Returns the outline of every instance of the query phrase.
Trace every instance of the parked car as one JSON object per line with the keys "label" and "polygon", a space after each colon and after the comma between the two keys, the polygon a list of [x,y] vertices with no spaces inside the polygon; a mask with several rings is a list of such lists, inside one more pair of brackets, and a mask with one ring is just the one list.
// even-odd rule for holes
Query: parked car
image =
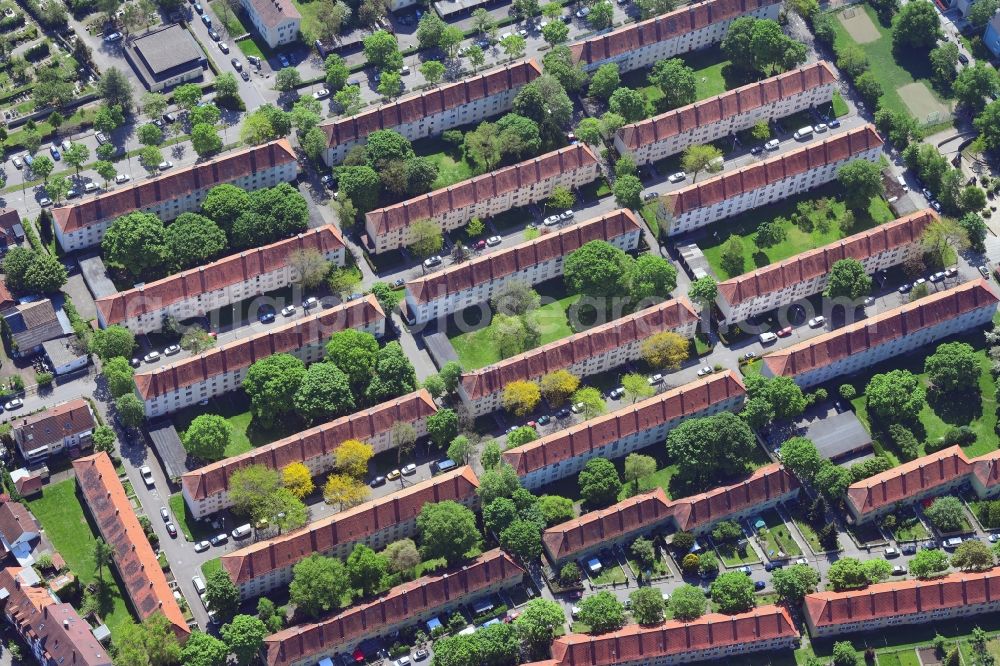
{"label": "parked car", "polygon": [[808,324],[811,328],[815,328],[822,327],[826,321],[824,316],[820,315],[809,320]]}
{"label": "parked car", "polygon": [[148,353],[143,357],[143,361],[147,363],[152,363],[160,359],[160,353],[154,350]]}
{"label": "parked car", "polygon": [[663,382],[663,375],[660,373],[656,373],[648,378],[648,382],[651,386],[659,384]]}
{"label": "parked car", "polygon": [[330,91],[325,88],[321,88],[321,89],[312,93],[312,97],[316,100],[321,100],[326,98],[330,96]]}
{"label": "parked car", "polygon": [[166,171],[174,166],[172,162],[173,161],[165,160],[158,165],[158,169],[161,171]]}
{"label": "parked car", "polygon": [[236,58],[235,57],[231,59],[231,63],[233,67],[237,71],[242,71],[243,67],[242,63]]}
{"label": "parked car", "polygon": [[397,278],[392,284],[393,288],[396,289],[402,288],[405,284],[405,280],[402,278]]}
{"label": "parked car", "polygon": [[686,179],[686,174],[683,170],[672,174],[668,178],[669,183],[677,183],[682,181]]}
{"label": "parked car", "polygon": [[487,245],[485,240],[479,240],[474,244],[473,249],[477,251],[480,251],[485,249]]}
{"label": "parked car", "polygon": [[912,289],[912,285],[908,283],[904,283],[897,289],[898,293],[903,294],[907,293]]}
{"label": "parked car", "polygon": [[377,487],[386,484],[386,476],[377,475],[370,483],[370,487]]}
{"label": "parked car", "polygon": [[766,589],[766,585],[765,581],[759,580],[758,580],[754,582],[755,591],[760,591]]}
{"label": "parked car", "polygon": [[290,66],[290,62],[286,56],[285,54],[279,54],[278,59],[279,57],[279,63],[281,64],[282,68],[288,67]]}
{"label": "parked car", "polygon": [[825,133],[828,129],[828,125],[824,123],[819,123],[813,127],[815,133]]}
{"label": "parked car", "polygon": [[240,72],[240,74],[241,78],[245,81],[249,81],[250,77],[249,73],[245,70],[244,70]]}
{"label": "parked car", "polygon": [[886,559],[890,559],[894,558],[899,557],[900,553],[896,548],[890,546],[884,547],[884,556]]}
{"label": "parked car", "polygon": [[219,41],[221,42],[218,42],[218,47],[223,54],[229,54],[230,50],[230,48],[227,43],[223,42]]}
{"label": "parked car", "polygon": [[50,146],[50,152],[54,160],[58,161],[61,160],[61,152],[57,146],[53,145],[54,146]]}
{"label": "parked car", "polygon": [[776,335],[779,337],[787,337],[791,335],[793,330],[791,326],[787,326],[777,331]]}
{"label": "parked car", "polygon": [[575,14],[577,18],[584,18],[589,15],[590,11],[590,7],[584,7],[579,10]]}
{"label": "parked car", "polygon": [[870,307],[868,306],[874,305],[876,299],[874,297],[870,296],[864,299],[863,303],[865,307]]}
{"label": "parked car", "polygon": [[295,311],[295,305],[290,305],[285,307],[281,310],[281,314],[286,317],[291,316]]}
{"label": "parked car", "polygon": [[958,59],[960,63],[964,66],[969,64],[969,59],[965,54],[960,52],[958,56]]}
{"label": "parked car", "polygon": [[274,322],[276,318],[274,311],[264,311],[259,316],[259,321],[263,324],[269,324]]}
{"label": "parked car", "polygon": [[181,346],[174,344],[166,347],[163,353],[167,356],[175,355],[181,351]]}
{"label": "parked car", "polygon": [[207,15],[204,14],[201,16],[201,20],[206,27],[211,28],[212,24],[212,22],[211,18]]}
{"label": "parked car", "polygon": [[564,221],[573,219],[575,215],[574,211],[570,210],[567,210],[560,214],[560,220]]}
{"label": "parked car", "polygon": [[835,119],[831,119],[828,123],[829,128],[834,129],[838,128],[841,126],[841,122],[839,120]]}
{"label": "parked car", "polygon": [[542,426],[546,425],[551,422],[551,417],[547,415],[541,415],[537,420],[537,424]]}
{"label": "parked car", "polygon": [[213,29],[208,29],[208,33],[210,37],[213,41],[217,42],[221,41],[221,36],[218,32]]}
{"label": "parked car", "polygon": [[19,398],[14,398],[4,404],[4,410],[14,410],[23,407],[23,400]]}
{"label": "parked car", "polygon": [[906,544],[901,547],[901,552],[905,555],[912,555],[916,554],[917,550],[916,544]]}
{"label": "parked car", "polygon": [[405,465],[401,470],[402,475],[407,476],[415,474],[417,470],[417,466],[413,463],[408,463],[410,464]]}
{"label": "parked car", "polygon": [[568,408],[562,408],[555,413],[555,418],[561,420],[569,417],[572,414]]}
{"label": "parked car", "polygon": [[168,533],[171,538],[177,538],[177,529],[173,522],[167,522],[165,527]]}
{"label": "parked car", "polygon": [[116,175],[115,180],[117,184],[121,184],[130,181],[130,175],[126,174],[120,174],[122,173]]}
{"label": "parked car", "polygon": [[122,33],[115,31],[104,36],[105,43],[115,43],[122,40],[123,36]]}
{"label": "parked car", "polygon": [[740,357],[744,360],[748,361],[753,359],[756,358],[756,353],[751,351],[745,353]]}
{"label": "parked car", "polygon": [[434,255],[424,260],[423,265],[427,268],[431,268],[437,266],[441,264],[443,260],[439,255]]}
{"label": "parked car", "polygon": [[206,551],[211,547],[211,543],[207,540],[203,540],[195,544],[194,549],[195,553],[200,553]]}
{"label": "parked car", "polygon": [[698,377],[702,377],[708,375],[712,373],[712,367],[707,365],[699,369],[697,373]]}
{"label": "parked car", "polygon": [[776,139],[771,139],[764,144],[764,148],[769,151],[773,151],[778,150],[779,146],[779,141]]}
{"label": "parked car", "polygon": [[977,269],[984,278],[989,279],[989,271],[986,265],[981,265],[977,267]]}
{"label": "parked car", "polygon": [[609,392],[609,398],[616,400],[624,395],[624,387],[616,387]]}
{"label": "parked car", "polygon": [[398,469],[394,469],[389,472],[386,476],[387,481],[391,481],[399,479],[401,475],[401,471]]}
{"label": "parked car", "polygon": [[554,226],[559,224],[560,220],[560,216],[556,215],[546,217],[543,222],[544,226]]}
{"label": "parked car", "polygon": [[757,155],[762,154],[764,150],[763,146],[755,146],[750,149],[750,153],[753,155]]}
{"label": "parked car", "polygon": [[223,545],[227,543],[229,539],[229,535],[225,533],[221,533],[209,539],[212,546],[219,546]]}
{"label": "parked car", "polygon": [[740,567],[739,568],[738,570],[748,576],[752,575],[752,571],[750,567],[745,565]]}
{"label": "parked car", "polygon": [[145,484],[149,488],[153,488],[155,483],[153,475],[150,466],[142,466],[140,469],[140,474]]}
{"label": "parked car", "polygon": [[53,202],[52,199],[46,196],[42,196],[39,200],[39,205],[42,207],[46,207],[51,206]]}
{"label": "parked car", "polygon": [[170,522],[170,517],[169,510],[165,507],[161,507],[160,512],[161,517],[164,522]]}
{"label": "parked car", "polygon": [[944,271],[945,277],[955,277],[958,273],[958,269],[955,267],[949,267]]}
{"label": "parked car", "polygon": [[422,648],[415,651],[413,655],[414,660],[419,661],[423,660],[428,658],[429,652],[425,649]]}
{"label": "parked car", "polygon": [[939,271],[929,276],[929,280],[933,283],[940,282],[944,280],[946,275],[944,271]]}
{"label": "parked car", "polygon": [[501,236],[495,236],[488,237],[485,242],[487,246],[492,247],[499,245],[502,241]]}
{"label": "parked car", "polygon": [[22,169],[24,165],[24,164],[22,160],[19,156],[15,156],[11,159],[13,164],[16,169]]}

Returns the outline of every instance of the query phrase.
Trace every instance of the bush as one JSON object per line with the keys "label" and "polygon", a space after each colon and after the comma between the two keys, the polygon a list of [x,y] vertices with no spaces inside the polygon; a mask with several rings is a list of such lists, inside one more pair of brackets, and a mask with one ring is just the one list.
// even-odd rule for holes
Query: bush
{"label": "bush", "polygon": [[963,446],[970,445],[976,441],[975,433],[967,426],[961,426],[957,427],[951,427],[945,434],[943,439],[944,444],[949,446],[956,444]]}
{"label": "bush", "polygon": [[850,401],[854,399],[857,395],[857,392],[854,386],[850,384],[844,384],[839,387],[839,393],[842,399]]}
{"label": "bush", "polygon": [[53,381],[54,377],[52,373],[48,372],[41,372],[36,374],[35,379],[39,387],[47,387],[51,385]]}

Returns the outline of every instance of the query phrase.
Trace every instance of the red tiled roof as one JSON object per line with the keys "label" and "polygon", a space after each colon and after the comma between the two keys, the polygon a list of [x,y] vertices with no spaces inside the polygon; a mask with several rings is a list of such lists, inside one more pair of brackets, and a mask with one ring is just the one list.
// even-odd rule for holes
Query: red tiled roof
{"label": "red tiled roof", "polygon": [[339,544],[359,542],[382,530],[416,518],[425,504],[450,500],[461,502],[475,495],[479,482],[471,467],[464,466],[456,470],[415,484],[384,497],[378,498],[311,523],[303,529],[268,540],[255,543],[237,551],[223,555],[221,559],[222,567],[236,584],[241,584],[280,569],[291,567],[314,552],[327,553]]}
{"label": "red tiled roof", "polygon": [[192,499],[200,500],[228,489],[228,479],[234,471],[256,464],[262,464],[273,469],[279,469],[292,462],[301,462],[332,452],[342,442],[348,439],[367,440],[376,435],[390,431],[396,422],[414,422],[436,412],[436,407],[429,393],[424,388],[414,392],[350,415],[345,416],[239,455],[210,464],[183,475],[182,485]]}
{"label": "red tiled roof", "polygon": [[699,318],[698,313],[686,297],[682,296],[650,307],[635,313],[504,360],[479,370],[461,375],[461,383],[470,399],[476,400],[500,390],[509,382],[534,378],[596,356],[656,333],[680,327]]}
{"label": "red tiled roof", "polygon": [[275,27],[287,20],[303,18],[299,12],[290,0],[249,0],[249,4],[253,7],[255,13],[261,18],[262,22],[270,28]]}
{"label": "red tiled roof", "polygon": [[8,245],[12,245],[16,243],[16,238],[14,234],[14,225],[22,224],[18,209],[10,208],[0,210],[0,234]]}
{"label": "red tiled roof", "polygon": [[956,445],[902,464],[891,469],[848,486],[847,496],[860,513],[864,514],[907,499],[917,494],[951,482],[972,473],[972,466],[960,447]]}
{"label": "red tiled roof", "polygon": [[64,232],[70,232],[138,210],[148,209],[162,202],[171,200],[224,183],[228,183],[261,170],[297,161],[296,156],[287,139],[281,139],[273,142],[230,153],[144,181],[136,181],[132,186],[116,189],[85,200],[77,204],[53,209],[52,213],[54,222]]}
{"label": "red tiled roof", "polygon": [[755,506],[800,488],[799,480],[777,462],[757,469],[746,479],[739,483],[712,489],[703,493],[674,501],[674,515],[679,529],[690,531],[698,526],[713,522],[732,514]]}
{"label": "red tiled roof", "polygon": [[822,247],[804,252],[778,263],[768,265],[753,272],[741,275],[719,283],[718,290],[728,303],[734,305],[828,274],[836,262],[843,259],[856,259],[860,261],[911,243],[918,243],[923,232],[929,224],[939,218],[933,210],[928,208],[896,220],[853,235]]}
{"label": "red tiled roof", "polygon": [[275,354],[291,352],[326,339],[338,331],[360,327],[385,319],[385,315],[375,296],[367,295],[364,299],[352,301],[276,328],[268,329],[260,334],[239,339],[209,350],[201,354],[182,359],[172,364],[136,373],[135,382],[140,398],[147,400],[202,382],[214,376],[247,368],[257,361]]}
{"label": "red tiled roof", "polygon": [[268,666],[282,666],[303,660],[332,645],[347,645],[379,631],[384,627],[404,623],[410,618],[487,589],[499,583],[522,576],[525,571],[500,549],[494,549],[460,568],[454,568],[446,573],[436,573],[395,587],[375,600],[354,606],[317,622],[289,628],[268,637],[265,641]]}
{"label": "red tiled roof", "polygon": [[973,474],[979,482],[985,488],[990,489],[1000,483],[1000,450],[990,452],[970,461],[973,466]]}
{"label": "red tiled roof", "polygon": [[12,544],[26,533],[40,534],[41,530],[33,515],[23,503],[11,501],[5,494],[0,504],[0,534],[8,544]]}
{"label": "red tiled roof", "polygon": [[707,27],[717,23],[730,20],[776,3],[772,0],[708,0],[703,2],[687,6],[668,13],[603,34],[570,45],[573,62],[587,64],[603,61],[647,46],[672,39]]}
{"label": "red tiled roof", "polygon": [[593,240],[607,241],[629,233],[641,230],[641,226],[633,211],[626,209],[620,209],[585,221],[496,252],[488,253],[473,260],[407,282],[406,287],[417,303],[426,303],[489,281],[498,279],[552,259],[568,255],[572,251]]}
{"label": "red tiled roof", "polygon": [[66,437],[93,429],[96,425],[90,406],[84,399],[78,398],[54,406],[38,413],[13,421],[15,438],[21,442],[25,450],[30,450],[62,441]]}
{"label": "red tiled roof", "polygon": [[573,634],[557,637],[552,644],[552,660],[560,666],[611,666],[615,664],[634,662],[650,663],[661,657],[670,656],[686,657],[692,652],[784,638],[796,638],[800,636],[786,608],[768,604],[738,615],[706,614],[691,622],[670,620],[657,625],[647,626],[632,624],[614,632],[599,635]]}
{"label": "red tiled roof", "polygon": [[107,544],[111,547],[119,575],[140,619],[144,619],[161,611],[173,626],[173,630],[183,642],[191,632],[161,569],[157,558],[134,512],[109,456],[102,452],[73,461],[79,491],[86,501],[94,520]]}
{"label": "red tiled roof", "polygon": [[[666,422],[705,410],[713,405],[731,398],[745,396],[745,389],[737,374],[730,369],[694,381],[615,411],[550,434],[528,443],[503,452],[502,458],[514,467],[520,477],[539,469],[583,455],[625,437],[643,432]],[[501,386],[513,380],[504,379]]]}
{"label": "red tiled roof", "polygon": [[432,219],[454,210],[464,208],[476,202],[498,197],[530,186],[558,175],[597,163],[599,159],[586,144],[578,143],[520,163],[499,169],[405,201],[391,206],[374,210],[366,214],[366,227],[375,230],[375,235],[383,235],[408,226],[419,220]]}
{"label": "red tiled roof", "polygon": [[999,299],[992,285],[980,278],[944,291],[936,292],[920,299],[850,325],[815,337],[765,356],[763,361],[775,376],[795,376],[830,365],[839,361],[981,308],[995,306]]}
{"label": "red tiled roof", "polygon": [[818,628],[917,614],[928,614],[935,611],[985,603],[1000,600],[1000,569],[992,569],[988,571],[956,573],[931,580],[900,580],[872,585],[864,589],[841,592],[826,591],[807,594],[804,600],[804,608],[814,626]]}
{"label": "red tiled roof", "polygon": [[44,484],[44,480],[39,473],[20,477],[15,482],[15,488],[22,497],[28,497],[42,490]]}
{"label": "red tiled roof", "polygon": [[110,296],[98,299],[96,305],[107,325],[123,322],[128,318],[163,309],[175,303],[230,286],[278,270],[285,266],[295,250],[314,249],[324,254],[332,252],[345,245],[338,229],[332,225],[325,225],[284,240],[229,256],[209,264],[195,268]]}
{"label": "red tiled roof", "polygon": [[688,186],[660,198],[670,213],[676,217],[699,208],[707,207],[797,175],[808,172],[825,165],[843,160],[873,148],[883,146],[883,141],[871,124],[846,132],[837,134],[787,153]]}
{"label": "red tiled roof", "polygon": [[390,104],[379,106],[356,115],[324,123],[319,126],[326,135],[329,149],[346,142],[362,140],[374,131],[393,128],[403,124],[413,122],[471,102],[522,86],[538,78],[542,70],[534,59],[514,62],[476,75],[451,84],[439,86],[413,95],[406,96]]}
{"label": "red tiled roof", "polygon": [[618,133],[627,149],[633,150],[665,140],[676,135],[690,132],[699,127],[724,120],[837,81],[837,75],[827,62],[819,61],[782,74],[729,91],[715,97],[697,102],[624,127]]}

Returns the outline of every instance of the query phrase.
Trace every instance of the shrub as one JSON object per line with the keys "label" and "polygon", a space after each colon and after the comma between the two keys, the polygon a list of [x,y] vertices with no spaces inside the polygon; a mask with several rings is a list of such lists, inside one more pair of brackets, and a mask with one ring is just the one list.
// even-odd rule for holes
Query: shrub
{"label": "shrub", "polygon": [[54,377],[52,373],[48,372],[41,372],[36,374],[35,379],[39,387],[47,387],[51,385],[53,381]]}
{"label": "shrub", "polygon": [[857,395],[857,392],[854,386],[850,384],[844,384],[839,387],[839,393],[842,399],[850,401],[854,399]]}

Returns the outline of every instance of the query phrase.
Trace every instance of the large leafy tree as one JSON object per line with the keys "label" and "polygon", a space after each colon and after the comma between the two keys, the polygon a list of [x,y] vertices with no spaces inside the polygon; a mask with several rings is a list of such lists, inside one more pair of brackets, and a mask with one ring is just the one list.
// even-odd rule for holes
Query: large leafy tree
{"label": "large leafy tree", "polygon": [[129,666],[171,666],[178,663],[181,657],[181,647],[170,623],[162,612],[156,612],[139,624],[128,621],[122,624],[113,640],[116,664],[120,663]]}
{"label": "large leafy tree", "polygon": [[831,298],[845,297],[854,300],[858,299],[870,293],[872,288],[872,279],[866,272],[864,267],[858,260],[851,258],[837,260],[831,268],[826,295]]}
{"label": "large leafy tree", "polygon": [[377,340],[370,333],[353,329],[345,329],[332,335],[326,347],[326,359],[333,363],[347,375],[352,386],[357,390],[366,387],[372,376],[378,355],[379,347]]}
{"label": "large leafy tree", "polygon": [[717,415],[685,421],[668,433],[667,449],[671,459],[677,461],[679,468],[678,475],[694,489],[703,489],[717,484],[719,477],[731,476],[744,471],[755,451],[755,438],[748,425],[732,413],[724,412]]}
{"label": "large leafy tree", "polygon": [[538,124],[544,137],[554,141],[561,133],[563,128],[568,127],[572,119],[573,105],[560,81],[551,74],[546,73],[521,89],[515,98],[513,108],[515,113],[532,120]]}
{"label": "large leafy tree", "polygon": [[937,12],[932,3],[926,0],[919,0],[905,3],[896,14],[893,20],[892,34],[894,46],[927,51],[934,47],[942,36],[940,21]]}
{"label": "large leafy tree", "polygon": [[676,370],[689,357],[690,343],[686,338],[672,331],[662,331],[645,338],[640,347],[640,356],[654,368]]}
{"label": "large leafy tree", "polygon": [[983,109],[989,99],[995,99],[1000,91],[1000,76],[994,68],[986,63],[978,61],[972,65],[965,67],[956,76],[952,85],[952,89],[959,104],[967,108],[975,114]]}
{"label": "large leafy tree", "polygon": [[451,565],[459,561],[478,543],[480,539],[474,514],[470,510],[454,501],[425,504],[417,518],[417,526],[420,532],[424,557],[428,559],[442,557]]}
{"label": "large leafy tree", "polygon": [[869,412],[884,423],[914,421],[925,403],[925,390],[917,377],[907,370],[897,369],[874,375],[867,386],[865,392],[866,401]]}
{"label": "large leafy tree", "polygon": [[209,608],[224,618],[229,618],[238,610],[240,601],[239,591],[226,572],[221,569],[217,569],[207,576],[205,597]]}
{"label": "large leafy tree", "polygon": [[357,544],[347,559],[346,568],[352,586],[356,589],[360,589],[363,596],[369,596],[378,588],[388,568],[387,558],[363,544]]}
{"label": "large leafy tree", "polygon": [[571,292],[593,296],[608,296],[619,293],[632,265],[632,260],[624,251],[604,241],[594,240],[573,251],[565,260],[563,277],[567,287]]}
{"label": "large leafy tree", "polygon": [[661,103],[660,111],[666,111],[690,104],[697,100],[696,79],[693,69],[686,65],[682,59],[675,58],[671,59],[660,60],[655,63],[648,79],[651,84],[658,86],[664,95]]}
{"label": "large leafy tree", "polygon": [[375,208],[378,202],[378,194],[381,181],[377,172],[369,166],[358,166],[342,167],[338,169],[338,184],[340,195],[350,200],[359,212],[365,213]]}
{"label": "large leafy tree", "polygon": [[578,604],[578,616],[579,620],[590,627],[592,633],[597,634],[606,633],[621,628],[625,622],[624,606],[610,591],[600,591],[581,600]]}
{"label": "large leafy tree", "polygon": [[154,214],[136,211],[119,217],[109,227],[102,241],[102,248],[105,259],[110,266],[123,268],[136,277],[159,273],[167,262],[169,257],[169,252],[165,239],[165,231],[162,221]]}
{"label": "large leafy tree", "polygon": [[677,286],[677,270],[670,262],[663,258],[648,254],[643,254],[632,265],[627,280],[629,297],[635,302],[645,301],[649,302],[666,299]]}
{"label": "large leafy tree", "polygon": [[785,467],[803,481],[811,483],[821,467],[822,459],[814,443],[805,437],[794,437],[781,444],[781,460]]}
{"label": "large leafy tree", "polygon": [[451,409],[441,409],[427,418],[427,427],[428,435],[433,443],[440,448],[453,441],[458,434],[459,425],[457,413]]}
{"label": "large leafy tree", "polygon": [[610,460],[598,457],[589,460],[579,474],[578,480],[581,496],[588,505],[594,507],[606,506],[616,501],[622,486],[617,470]]}
{"label": "large leafy tree", "polygon": [[619,67],[617,63],[605,63],[599,67],[593,75],[590,82],[589,89],[589,96],[604,100],[609,99],[612,93],[620,86],[621,82],[619,71]]}
{"label": "large leafy tree", "polygon": [[183,213],[164,230],[164,239],[172,271],[179,271],[189,267],[203,265],[223,254],[227,247],[225,232],[213,221],[201,215],[193,213]]}
{"label": "large leafy tree", "polygon": [[854,160],[838,168],[837,176],[838,182],[843,189],[847,205],[852,209],[858,211],[866,211],[873,198],[882,194],[884,190],[880,164],[864,160]]}
{"label": "large leafy tree", "polygon": [[534,648],[547,647],[554,637],[556,629],[563,626],[565,622],[565,615],[560,605],[556,602],[540,598],[529,601],[521,611],[521,613],[515,621],[514,625],[525,642]]}
{"label": "large leafy tree", "polygon": [[96,354],[105,362],[116,357],[130,358],[136,344],[134,334],[128,329],[119,325],[112,325],[105,328],[94,331],[89,340],[89,347],[91,352]]}
{"label": "large leafy tree", "polygon": [[296,411],[309,422],[313,423],[330,419],[353,410],[355,406],[354,398],[347,375],[331,362],[320,362],[312,365],[308,368],[293,399]]}
{"label": "large leafy tree", "polygon": [[289,354],[276,354],[257,361],[249,368],[242,385],[251,401],[251,407],[254,417],[265,427],[271,427],[278,419],[292,411],[294,407],[294,397],[302,383],[306,373],[305,365],[297,358]]}
{"label": "large leafy tree", "polygon": [[181,651],[181,662],[187,666],[224,666],[229,653],[229,648],[225,643],[214,636],[196,630],[191,635]]}
{"label": "large leafy tree", "polygon": [[568,46],[558,45],[551,49],[543,58],[543,71],[557,80],[566,92],[578,92],[586,83],[586,74],[580,65],[574,64],[572,55]]}
{"label": "large leafy tree", "polygon": [[202,204],[202,213],[215,222],[225,230],[229,230],[242,213],[250,208],[250,194],[245,190],[230,184],[223,184],[212,188],[207,194]]}
{"label": "large leafy tree", "polygon": [[255,662],[264,644],[264,639],[268,634],[267,628],[259,618],[249,615],[238,615],[228,624],[223,626],[220,632],[221,637],[228,647],[231,653],[235,655],[237,663],[241,666],[247,666]]}
{"label": "large leafy tree", "polygon": [[924,580],[931,578],[947,570],[949,565],[948,556],[940,550],[920,549],[909,562],[909,572],[919,579]]}
{"label": "large leafy tree", "polygon": [[801,602],[805,595],[816,590],[820,580],[819,573],[807,565],[803,564],[796,564],[776,570],[772,573],[772,584],[780,599],[790,604],[797,604]]}
{"label": "large leafy tree", "polygon": [[414,391],[417,384],[415,371],[398,341],[392,341],[381,348],[376,357],[374,376],[367,389],[366,395],[370,402],[376,403]]}
{"label": "large leafy tree", "polygon": [[186,451],[191,455],[206,461],[214,461],[223,458],[226,446],[230,443],[232,436],[232,431],[227,421],[221,416],[210,414],[201,414],[196,417],[188,427],[183,436],[183,444]]}
{"label": "large leafy tree", "polygon": [[732,61],[736,67],[746,70],[772,74],[779,69],[790,69],[805,62],[807,52],[804,44],[796,41],[784,34],[780,25],[773,20],[745,16],[735,19],[730,25],[721,45],[722,50]]}
{"label": "large leafy tree", "polygon": [[645,625],[657,624],[663,620],[666,608],[661,590],[656,587],[641,587],[630,594],[631,612],[636,622]]}
{"label": "large leafy tree", "polygon": [[747,612],[755,606],[754,582],[742,572],[736,571],[731,571],[722,574],[712,583],[710,592],[712,599],[718,606],[721,612],[731,614]]}
{"label": "large leafy tree", "polygon": [[978,383],[982,370],[977,354],[970,344],[962,342],[952,342],[939,345],[934,354],[926,358],[924,368],[935,390],[956,393],[974,391],[978,390]]}
{"label": "large leafy tree", "polygon": [[351,589],[349,576],[343,564],[338,559],[324,556],[318,553],[314,553],[296,564],[293,568],[293,578],[289,588],[289,601],[308,616],[317,617],[322,613],[341,606],[341,601]]}
{"label": "large leafy tree", "polygon": [[671,593],[668,606],[673,618],[680,621],[689,622],[702,616],[705,612],[707,605],[707,600],[704,592],[699,588],[689,584],[682,584]]}
{"label": "large leafy tree", "polygon": [[933,526],[942,532],[953,532],[962,529],[966,524],[964,509],[960,500],[951,496],[938,497],[924,512]]}
{"label": "large leafy tree", "polygon": [[233,472],[229,479],[229,495],[235,513],[246,516],[264,513],[263,508],[269,497],[282,487],[282,480],[279,472],[262,465],[252,465]]}

